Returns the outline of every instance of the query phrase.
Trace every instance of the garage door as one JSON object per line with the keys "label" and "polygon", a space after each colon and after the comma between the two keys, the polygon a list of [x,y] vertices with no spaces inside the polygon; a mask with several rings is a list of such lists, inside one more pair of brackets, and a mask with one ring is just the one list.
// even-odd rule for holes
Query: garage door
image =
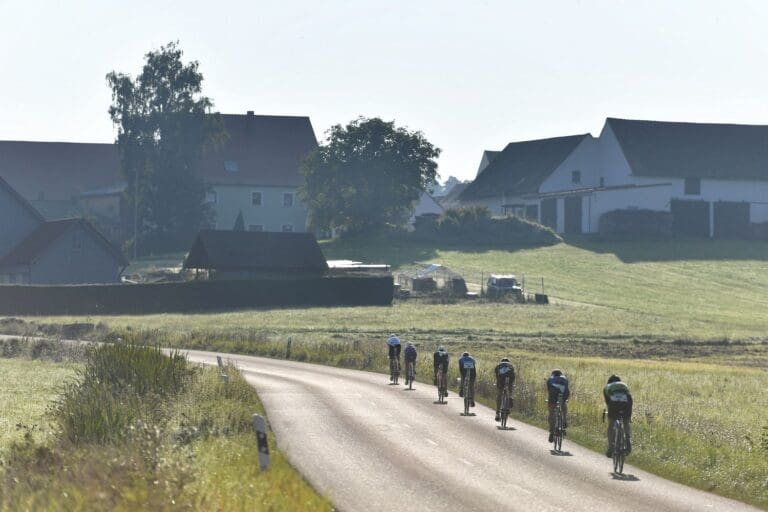
{"label": "garage door", "polygon": [[565,223],[564,228],[566,234],[578,234],[582,233],[582,196],[576,196],[574,197],[566,197],[564,201],[565,218],[564,219]]}
{"label": "garage door", "polygon": [[731,202],[721,201],[714,203],[714,236],[720,238],[730,238],[745,239],[750,236],[750,205],[746,202]]}
{"label": "garage door", "polygon": [[671,202],[672,224],[673,232],[678,235],[686,236],[705,237],[709,237],[709,202],[705,201],[673,200]]}
{"label": "garage door", "polygon": [[557,227],[557,199],[545,199],[541,201],[541,224],[549,227],[556,231]]}

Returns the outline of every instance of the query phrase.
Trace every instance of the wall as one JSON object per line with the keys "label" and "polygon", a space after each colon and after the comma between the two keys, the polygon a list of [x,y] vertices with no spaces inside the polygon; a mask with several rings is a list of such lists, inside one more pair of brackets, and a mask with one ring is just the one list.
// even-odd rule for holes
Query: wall
{"label": "wall", "polygon": [[42,223],[30,211],[19,203],[17,198],[10,193],[4,187],[0,187],[0,257],[4,256],[14,247],[22,241]]}
{"label": "wall", "polygon": [[[306,232],[307,211],[301,204],[295,187],[266,187],[246,186],[216,185],[211,188],[216,192],[216,203],[214,207],[216,214],[216,229],[232,229],[239,213],[242,211],[246,231],[252,225],[262,225],[264,231],[281,232],[283,224],[292,224],[294,232]],[[283,193],[294,193],[293,207],[283,207]],[[252,192],[262,192],[262,202],[261,206],[252,205]]]}
{"label": "wall", "polygon": [[348,276],[295,279],[290,278],[241,281],[202,281],[179,283],[129,285],[125,284],[65,286],[2,286],[0,296],[0,315],[79,315],[102,314],[142,314],[174,312],[231,310],[241,308],[304,306],[390,305],[393,298],[393,277],[388,276]]}
{"label": "wall", "polygon": [[96,240],[93,232],[80,225],[75,225],[63,234],[41,255],[34,262],[30,268],[30,284],[74,284],[97,283],[113,283],[119,280],[119,264],[112,253]]}
{"label": "wall", "polygon": [[[583,140],[574,150],[555,170],[542,184],[539,188],[539,193],[545,193],[582,188],[595,187],[599,186],[599,180],[601,172],[598,141],[590,135]],[[572,181],[572,171],[579,171],[581,175],[580,183],[576,184]]]}

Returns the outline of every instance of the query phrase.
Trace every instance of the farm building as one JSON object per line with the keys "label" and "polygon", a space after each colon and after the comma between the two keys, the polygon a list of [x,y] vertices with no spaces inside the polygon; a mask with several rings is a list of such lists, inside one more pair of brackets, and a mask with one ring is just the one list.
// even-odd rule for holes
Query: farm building
{"label": "farm building", "polygon": [[328,272],[328,265],[314,236],[309,233],[283,233],[236,231],[203,230],[197,236],[184,262],[183,269],[206,271],[210,279],[246,279],[268,275],[291,276],[302,276],[323,275]]}
{"label": "farm building", "polygon": [[[625,217],[631,219],[633,211],[666,212],[670,231],[678,235],[729,238],[747,238],[755,235],[768,220],[768,126],[759,126],[626,120],[608,118],[598,138],[583,135],[509,144],[501,153],[485,152],[476,179],[462,193],[459,199],[463,205],[476,204],[487,206],[496,215],[515,215],[529,218],[551,227],[560,233],[595,233],[600,231],[601,219],[610,212],[629,211]],[[664,219],[664,216],[637,215],[638,220],[650,218]]]}

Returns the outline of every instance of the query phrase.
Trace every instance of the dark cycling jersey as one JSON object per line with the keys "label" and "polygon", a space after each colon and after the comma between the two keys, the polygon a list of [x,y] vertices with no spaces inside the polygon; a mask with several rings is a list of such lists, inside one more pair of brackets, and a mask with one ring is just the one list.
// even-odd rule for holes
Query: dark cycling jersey
{"label": "dark cycling jersey", "polygon": [[449,354],[446,352],[436,351],[433,355],[433,365],[435,373],[437,372],[440,365],[443,365],[444,371],[447,372],[449,363]]}
{"label": "dark cycling jersey", "polygon": [[475,359],[471,356],[462,356],[458,361],[460,373],[461,373],[462,377],[469,371],[469,377],[474,380],[476,376],[476,364]]}
{"label": "dark cycling jersey", "polygon": [[514,384],[515,380],[515,373],[514,368],[510,362],[500,362],[496,367],[494,371],[496,378],[496,382],[497,388],[503,388],[504,384],[506,378],[509,377],[509,385]]}
{"label": "dark cycling jersey", "polygon": [[606,385],[603,390],[604,398],[608,411],[609,417],[613,419],[618,416],[619,411],[624,412],[625,416],[630,419],[632,414],[633,400],[628,386],[624,382],[618,381]]}
{"label": "dark cycling jersey", "polygon": [[558,396],[561,392],[563,396],[563,400],[569,400],[570,392],[568,380],[563,374],[559,376],[550,376],[547,381],[548,399],[549,402],[553,403],[557,402]]}
{"label": "dark cycling jersey", "polygon": [[409,345],[405,347],[404,356],[404,360],[407,362],[415,362],[417,358],[417,353],[416,349],[413,345]]}
{"label": "dark cycling jersey", "polygon": [[394,336],[387,339],[388,349],[388,356],[390,359],[395,358],[399,359],[401,351],[401,344],[399,338]]}

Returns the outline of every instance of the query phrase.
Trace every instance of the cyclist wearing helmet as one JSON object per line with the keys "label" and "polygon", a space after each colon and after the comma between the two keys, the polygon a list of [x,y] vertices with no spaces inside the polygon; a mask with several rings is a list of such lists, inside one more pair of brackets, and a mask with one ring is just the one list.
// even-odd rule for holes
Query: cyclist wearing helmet
{"label": "cyclist wearing helmet", "polygon": [[[404,361],[407,369],[409,363],[413,365],[415,376],[415,367],[417,356],[417,351],[412,341],[408,341],[404,350]],[[406,385],[408,385],[408,377],[406,371]]]}
{"label": "cyclist wearing helmet", "polygon": [[623,382],[619,376],[614,374],[610,376],[603,390],[604,399],[606,404],[609,420],[609,425],[607,434],[608,438],[608,449],[606,453],[607,457],[612,457],[613,453],[614,420],[619,417],[620,413],[623,413],[624,426],[627,437],[627,454],[631,453],[631,419],[633,404],[633,400],[628,386]]}
{"label": "cyclist wearing helmet", "polygon": [[476,376],[476,364],[475,360],[468,352],[464,352],[458,362],[461,380],[459,396],[463,398],[463,390],[466,376],[468,375],[469,395],[471,408],[475,406],[474,397],[474,387]]}
{"label": "cyclist wearing helmet", "polygon": [[559,395],[562,394],[562,400],[563,428],[567,427],[567,401],[570,395],[569,383],[567,378],[560,369],[553,369],[546,383],[548,394],[548,403],[549,415],[548,419],[549,425],[549,442],[553,442],[555,423],[555,412]]}
{"label": "cyclist wearing helmet", "polygon": [[[398,367],[400,366],[399,362],[401,349],[401,343],[399,338],[393,332],[389,337],[387,341],[388,349],[388,357],[390,361],[396,358]],[[392,376],[390,376],[390,381],[393,381]]]}
{"label": "cyclist wearing helmet", "polygon": [[515,370],[508,358],[504,357],[496,367],[494,371],[496,378],[497,393],[496,402],[496,410],[495,421],[501,421],[501,403],[505,382],[508,377],[508,387],[510,395],[510,407],[511,405],[511,389],[515,379]]}
{"label": "cyclist wearing helmet", "polygon": [[[442,365],[443,372],[447,374],[449,362],[449,355],[444,346],[441,345],[433,355],[433,366],[434,378],[433,376],[434,385],[439,385],[437,380],[438,371]],[[444,394],[447,398],[447,390],[445,390]]]}

